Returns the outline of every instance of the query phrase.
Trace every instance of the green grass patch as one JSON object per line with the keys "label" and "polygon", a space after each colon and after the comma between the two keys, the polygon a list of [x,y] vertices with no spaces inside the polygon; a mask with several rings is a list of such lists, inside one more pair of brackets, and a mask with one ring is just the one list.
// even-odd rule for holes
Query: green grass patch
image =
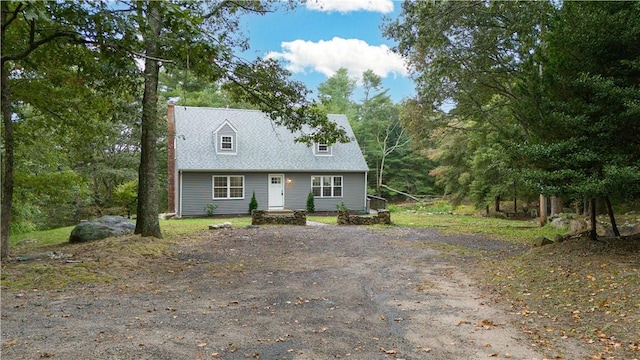
{"label": "green grass patch", "polygon": [[10,240],[10,247],[14,247],[19,244],[24,243],[20,246],[30,247],[48,245],[57,244],[67,242],[74,227],[70,226],[71,227],[66,227],[48,230],[37,231],[15,235],[11,235]]}
{"label": "green grass patch", "polygon": [[230,222],[233,227],[243,227],[251,224],[251,216],[243,216],[241,217],[222,217],[200,218],[186,218],[180,219],[160,220],[160,226],[164,237],[169,238],[176,238],[194,233],[203,230],[207,230],[209,225],[220,224],[226,222]]}
{"label": "green grass patch", "polygon": [[[175,238],[181,236],[188,235],[198,231],[207,229],[209,224],[219,224],[225,222],[230,222],[235,227],[242,227],[251,224],[251,219],[248,215],[243,217],[198,218],[175,219],[167,220],[160,220],[160,227],[164,237],[169,238]],[[10,248],[18,247],[23,249],[38,248],[43,246],[59,244],[68,242],[69,237],[74,226],[71,226],[49,230],[37,231],[16,235],[12,235],[10,239]]]}
{"label": "green grass patch", "polygon": [[332,214],[334,215],[307,215],[307,220],[326,224],[330,224],[334,225],[337,224],[337,214]]}
{"label": "green grass patch", "polygon": [[449,234],[457,234],[480,235],[521,244],[528,244],[537,237],[544,236],[553,239],[554,235],[559,234],[563,234],[567,230],[557,229],[550,226],[540,227],[537,221],[510,220],[477,216],[463,215],[430,214],[422,212],[401,211],[392,213],[391,217],[394,224],[402,227],[425,228],[434,228]]}

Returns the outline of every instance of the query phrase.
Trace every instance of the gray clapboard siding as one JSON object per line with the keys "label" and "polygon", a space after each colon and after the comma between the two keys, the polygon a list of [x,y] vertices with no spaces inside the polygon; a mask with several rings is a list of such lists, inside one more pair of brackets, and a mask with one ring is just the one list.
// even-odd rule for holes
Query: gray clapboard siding
{"label": "gray clapboard siding", "polygon": [[[268,209],[268,174],[283,174],[285,181],[285,210],[306,209],[306,200],[311,188],[311,177],[317,175],[343,175],[343,197],[325,198],[316,197],[314,201],[316,211],[337,211],[337,205],[342,203],[351,210],[363,211],[366,207],[362,200],[365,193],[365,178],[363,173],[288,173],[284,172],[242,173],[184,172],[182,176],[182,216],[201,216],[206,214],[205,208],[207,204],[213,203],[218,206],[214,213],[219,214],[248,214],[249,203],[254,191],[258,202],[258,209],[264,210]],[[212,199],[212,179],[213,175],[243,175],[245,180],[244,199]],[[286,179],[291,179],[290,184]]]}
{"label": "gray clapboard siding", "polygon": [[316,197],[314,201],[315,211],[337,211],[337,205],[342,203],[351,210],[361,211],[365,209],[365,205],[362,200],[365,195],[365,175],[362,173],[345,173],[334,172],[330,173],[303,173],[285,174],[285,176],[292,179],[292,183],[287,185],[286,190],[285,207],[289,209],[306,209],[306,200],[308,195],[311,190],[311,176],[331,175],[343,177],[343,197],[327,198]]}
{"label": "gray clapboard siding", "polygon": [[[256,192],[256,198],[259,204],[259,209],[264,209],[267,203],[266,191],[267,181],[267,175],[259,173],[251,173],[247,174],[237,173],[184,172],[182,175],[183,188],[182,186],[182,215],[187,216],[200,216],[206,214],[205,207],[209,204],[214,204],[218,206],[214,212],[216,214],[248,214],[249,205],[254,189]],[[244,195],[244,199],[219,199],[213,200],[213,194],[212,181],[214,175],[243,175],[245,183]]]}

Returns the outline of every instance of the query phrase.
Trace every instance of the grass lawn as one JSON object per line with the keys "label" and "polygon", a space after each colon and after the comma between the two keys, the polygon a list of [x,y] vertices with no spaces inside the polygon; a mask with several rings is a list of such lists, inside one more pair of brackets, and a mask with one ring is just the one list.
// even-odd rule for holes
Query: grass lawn
{"label": "grass lawn", "polygon": [[[571,337],[579,339],[595,354],[592,359],[640,359],[640,300],[640,240],[605,240],[598,242],[580,238],[531,250],[522,255],[506,259],[479,259],[477,270],[469,274],[495,295],[495,301],[504,302],[521,316],[521,327],[539,345],[552,349],[555,344]],[[189,235],[199,231],[207,231],[207,225],[229,222],[236,228],[251,224],[251,217],[247,217],[161,220],[160,225],[165,239],[143,238],[131,236],[80,244],[67,244],[72,227],[68,227],[13,236],[11,240],[12,256],[31,256],[48,252],[96,254],[95,258],[70,268],[62,268],[50,262],[24,261],[2,263],[2,288],[15,290],[46,289],[113,282],[130,272],[141,271],[147,259],[161,257],[170,252],[171,243],[188,240]],[[479,235],[520,244],[530,244],[535,237],[544,236],[550,238],[564,232],[548,226],[540,228],[535,220],[528,221],[510,220],[464,215],[432,214],[421,211],[408,211],[398,210],[391,213],[395,226],[420,228],[434,228],[446,233]],[[330,224],[336,224],[336,216],[312,216],[308,220]],[[569,353],[564,359],[572,359]]]}
{"label": "grass lawn", "polygon": [[[182,219],[160,220],[160,226],[164,237],[170,239],[176,238],[184,235],[188,235],[199,230],[207,229],[208,225],[229,222],[236,227],[246,226],[251,224],[251,219],[248,215],[244,217],[222,218],[198,218]],[[18,244],[22,242],[26,244],[19,246],[28,248],[33,247],[39,247],[45,245],[53,245],[67,242],[71,232],[74,226],[59,228],[16,235],[12,235],[10,241],[10,247],[13,248]]]}

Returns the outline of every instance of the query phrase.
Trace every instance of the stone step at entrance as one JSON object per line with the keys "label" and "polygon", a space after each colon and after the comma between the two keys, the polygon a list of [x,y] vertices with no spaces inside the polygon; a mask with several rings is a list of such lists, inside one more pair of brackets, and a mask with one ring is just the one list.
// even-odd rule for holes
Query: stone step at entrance
{"label": "stone step at entrance", "polygon": [[270,215],[293,215],[293,210],[285,209],[280,209],[276,210],[267,210],[267,212],[266,213]]}

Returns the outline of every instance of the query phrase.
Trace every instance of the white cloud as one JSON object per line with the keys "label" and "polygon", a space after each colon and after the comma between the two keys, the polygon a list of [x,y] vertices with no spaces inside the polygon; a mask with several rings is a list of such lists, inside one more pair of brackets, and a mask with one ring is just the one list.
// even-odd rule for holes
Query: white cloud
{"label": "white cloud", "polygon": [[330,12],[336,11],[339,12],[344,13],[352,11],[367,11],[385,13],[393,12],[394,7],[393,0],[307,0],[306,7],[311,10]]}
{"label": "white cloud", "polygon": [[404,76],[408,74],[404,59],[394,52],[386,45],[373,46],[360,39],[346,39],[335,37],[329,41],[321,40],[317,42],[298,40],[280,43],[284,52],[270,52],[265,57],[283,60],[287,63],[286,68],[290,71],[296,73],[303,73],[310,69],[321,73],[329,77],[333,76],[339,68],[346,68],[350,77],[360,79],[364,71],[371,70],[380,77],[385,78],[391,74]]}

